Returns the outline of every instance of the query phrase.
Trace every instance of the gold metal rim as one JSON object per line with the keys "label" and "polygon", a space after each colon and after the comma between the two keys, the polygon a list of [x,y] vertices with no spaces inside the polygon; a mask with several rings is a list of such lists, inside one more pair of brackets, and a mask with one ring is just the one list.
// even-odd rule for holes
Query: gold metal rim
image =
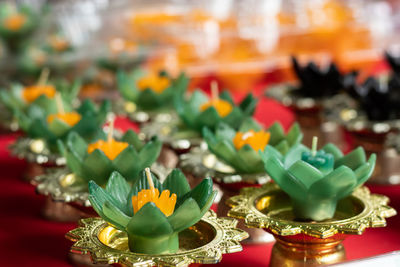
{"label": "gold metal rim", "polygon": [[269,216],[258,210],[255,205],[257,199],[273,191],[281,191],[277,185],[273,183],[268,183],[259,188],[251,187],[242,189],[240,194],[229,199],[228,204],[233,208],[228,212],[228,216],[240,219],[244,219],[246,226],[250,227],[267,229],[272,232],[278,235],[286,236],[290,235],[303,234],[319,238],[327,238],[337,234],[356,234],[361,235],[368,227],[382,227],[386,226],[386,218],[396,215],[396,211],[392,208],[388,206],[389,200],[386,196],[375,194],[371,194],[367,187],[360,187],[353,192],[352,196],[361,202],[364,207],[360,213],[348,219],[326,222],[312,222],[312,223],[292,221]]}
{"label": "gold metal rim", "polygon": [[94,263],[104,263],[109,264],[118,263],[124,266],[137,267],[150,267],[155,265],[170,266],[187,266],[193,263],[209,264],[218,263],[221,259],[223,254],[242,251],[242,247],[239,242],[249,236],[244,230],[236,228],[237,220],[230,218],[218,218],[214,212],[210,210],[205,214],[201,220],[211,226],[215,232],[215,236],[212,241],[198,248],[178,253],[161,255],[150,255],[121,251],[107,246],[100,241],[98,237],[99,232],[108,225],[105,221],[100,218],[89,218],[80,220],[80,227],[70,231],[66,234],[66,238],[75,242],[71,248],[71,252],[79,254],[90,254]]}

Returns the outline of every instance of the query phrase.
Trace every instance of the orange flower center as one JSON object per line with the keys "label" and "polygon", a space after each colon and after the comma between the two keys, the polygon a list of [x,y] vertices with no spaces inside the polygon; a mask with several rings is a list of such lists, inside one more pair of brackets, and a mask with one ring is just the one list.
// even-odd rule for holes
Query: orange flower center
{"label": "orange flower center", "polygon": [[170,86],[170,80],[166,77],[152,74],[148,76],[140,79],[139,79],[137,83],[138,88],[142,91],[148,89],[152,90],[157,93],[161,93]]}
{"label": "orange flower center", "polygon": [[136,43],[133,42],[125,39],[119,38],[113,38],[109,43],[109,45],[110,49],[113,54],[118,54],[124,52],[135,52],[135,51],[137,47]]}
{"label": "orange flower center", "polygon": [[251,130],[245,133],[239,132],[238,131],[233,139],[233,143],[236,149],[238,150],[247,144],[251,146],[255,151],[264,150],[268,143],[270,138],[270,133],[262,130],[258,132],[253,131],[255,130]]}
{"label": "orange flower center", "polygon": [[231,112],[233,108],[231,104],[227,101],[220,99],[214,99],[207,102],[200,106],[200,110],[203,111],[209,108],[210,107],[214,107],[219,115],[219,116],[223,117],[227,116]]}
{"label": "orange flower center", "polygon": [[81,116],[79,113],[75,112],[70,112],[66,113],[63,113],[51,114],[47,117],[47,121],[49,124],[52,123],[53,120],[58,119],[64,122],[70,126],[72,127],[73,126],[79,122],[81,118]]}
{"label": "orange flower center", "polygon": [[65,39],[61,37],[57,36],[51,36],[49,40],[49,42],[52,48],[57,51],[61,52],[67,50],[69,46],[69,42]]}
{"label": "orange flower center", "polygon": [[30,86],[25,88],[22,93],[22,96],[26,102],[30,103],[36,100],[39,96],[44,95],[48,97],[48,98],[52,98],[55,96],[56,92],[55,88],[51,85],[33,85],[35,86]]}
{"label": "orange flower center", "polygon": [[110,160],[114,160],[123,150],[127,148],[129,144],[125,142],[120,142],[113,139],[105,141],[104,140],[100,140],[94,143],[88,145],[88,153],[92,153],[94,150],[98,149],[104,152],[104,153]]}
{"label": "orange flower center", "polygon": [[151,189],[144,189],[139,192],[137,196],[132,196],[132,202],[134,213],[135,215],[147,202],[153,202],[167,217],[173,214],[177,198],[176,194],[170,195],[170,190],[163,190],[160,196],[159,190],[155,188]]}
{"label": "orange flower center", "polygon": [[16,31],[20,29],[25,23],[27,19],[26,18],[23,14],[17,14],[19,13],[8,16],[4,20],[4,27],[8,29],[9,30]]}

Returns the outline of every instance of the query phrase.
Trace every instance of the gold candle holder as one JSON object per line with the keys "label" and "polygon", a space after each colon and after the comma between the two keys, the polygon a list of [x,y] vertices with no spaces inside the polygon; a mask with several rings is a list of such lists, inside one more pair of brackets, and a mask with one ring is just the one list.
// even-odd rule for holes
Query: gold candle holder
{"label": "gold candle holder", "polygon": [[33,139],[26,137],[21,137],[16,140],[10,147],[11,154],[21,159],[26,160],[28,164],[27,169],[23,178],[25,181],[32,182],[33,178],[39,175],[44,174],[45,168],[52,167],[60,167],[66,164],[65,158],[57,154],[52,153],[47,146],[46,142],[42,139]]}
{"label": "gold candle holder", "polygon": [[[89,194],[87,184],[70,171],[68,168],[64,167],[60,168],[48,168],[45,173],[34,178],[32,184],[36,186],[36,193],[48,196],[45,205],[42,211],[43,216],[51,221],[75,222],[82,218],[97,216],[97,214],[93,209],[88,199]],[[164,173],[169,173],[169,170],[159,163],[154,163],[151,168],[153,172],[161,181],[166,178]]]}
{"label": "gold candle holder", "polygon": [[[244,175],[236,173],[234,169],[231,167],[218,160],[216,156],[203,147],[195,147],[190,152],[180,156],[180,166],[188,178],[192,188],[200,182],[202,177],[212,177],[216,184],[218,184],[222,194],[220,201],[218,202],[217,215],[220,216],[227,216],[229,209],[230,209],[226,202],[229,198],[237,194],[241,188],[248,186],[259,186],[270,181],[271,180],[268,175],[264,173],[260,174],[248,174]],[[250,229],[245,226],[243,222],[239,221],[238,227],[249,233],[249,238],[244,241],[244,243],[249,244],[265,243],[274,241],[274,238],[269,234],[259,229]]]}
{"label": "gold candle holder", "polygon": [[361,235],[367,227],[386,227],[386,218],[396,215],[396,211],[388,205],[389,199],[383,195],[371,194],[366,187],[361,187],[354,191],[352,195],[342,200],[338,204],[336,212],[332,219],[320,222],[296,221],[292,211],[290,197],[275,184],[264,184],[261,188],[245,188],[241,190],[240,194],[229,199],[228,203],[232,208],[227,215],[236,218],[244,219],[246,226],[263,229],[273,234],[277,241],[273,247],[270,264],[271,267],[284,266],[317,266],[336,263],[345,260],[345,252],[342,242],[348,235]]}
{"label": "gold candle holder", "polygon": [[74,244],[71,248],[71,253],[81,255],[84,257],[90,257],[92,262],[96,264],[115,264],[119,266],[129,267],[174,266],[188,266],[195,263],[208,264],[214,264],[220,262],[223,254],[238,252],[242,250],[240,242],[248,236],[246,232],[236,228],[237,221],[229,218],[218,218],[214,212],[210,210],[203,217],[199,222],[179,234],[180,249],[177,253],[156,255],[142,254],[130,252],[128,246],[128,239],[126,233],[119,231],[100,218],[88,218],[80,221],[80,227],[71,231],[66,234],[66,238],[74,242]]}

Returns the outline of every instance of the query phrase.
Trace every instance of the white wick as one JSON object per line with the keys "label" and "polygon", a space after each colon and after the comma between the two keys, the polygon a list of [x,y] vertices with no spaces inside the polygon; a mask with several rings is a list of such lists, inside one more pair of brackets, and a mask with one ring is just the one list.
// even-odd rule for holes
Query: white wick
{"label": "white wick", "polygon": [[318,137],[314,136],[312,140],[312,148],[311,153],[313,157],[315,157],[317,152],[317,149]]}

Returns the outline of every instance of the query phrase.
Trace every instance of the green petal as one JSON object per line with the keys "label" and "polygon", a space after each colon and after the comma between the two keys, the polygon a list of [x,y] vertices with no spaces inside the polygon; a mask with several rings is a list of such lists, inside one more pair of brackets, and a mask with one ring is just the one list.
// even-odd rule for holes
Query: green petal
{"label": "green petal", "polygon": [[280,160],[281,162],[283,159],[283,157],[280,152],[273,147],[269,145],[267,145],[264,149],[264,151],[259,151],[259,153],[263,162],[265,163],[270,157],[274,157]]}
{"label": "green petal", "polygon": [[246,170],[246,173],[260,173],[264,172],[264,168],[263,163],[259,155],[259,153],[254,150],[250,145],[246,144],[237,152],[237,156],[239,157],[239,162],[236,163],[240,166],[241,165],[244,167],[243,170]]}
{"label": "green petal", "polygon": [[284,157],[284,164],[285,168],[288,168],[296,162],[296,161],[301,160],[302,154],[304,152],[310,152],[310,149],[305,146],[301,144],[299,144],[294,146],[293,146]]}
{"label": "green petal", "polygon": [[216,145],[212,146],[211,145],[207,143],[209,146],[209,150],[216,155],[218,155],[216,156],[229,164],[233,164],[236,162],[237,152],[235,148],[233,146],[232,142],[231,142],[227,140],[223,140],[222,142],[218,142]]}
{"label": "green petal", "polygon": [[242,100],[239,106],[240,108],[246,116],[252,116],[254,112],[258,102],[258,99],[253,97],[254,96],[250,93]]}
{"label": "green petal", "polygon": [[211,207],[214,202],[216,195],[217,197],[218,191],[214,190],[207,200],[204,206],[201,208],[201,212],[200,216],[203,217],[203,216]]}
{"label": "green petal", "polygon": [[188,103],[189,107],[196,110],[197,111],[199,111],[201,105],[205,103],[209,100],[206,94],[199,90],[195,90],[191,96],[189,101]]}
{"label": "green petal", "polygon": [[342,165],[346,166],[354,170],[366,162],[366,157],[364,149],[361,147],[359,147],[354,150],[350,152],[350,153],[339,159],[335,161],[335,168],[336,168]]}
{"label": "green petal", "polygon": [[114,171],[111,175],[108,181],[105,189],[108,194],[109,194],[122,204],[126,204],[127,202],[128,195],[131,188],[130,186],[122,175],[116,171]]}
{"label": "green petal", "polygon": [[89,99],[85,99],[78,109],[77,108],[77,112],[81,114],[82,115],[89,113],[94,114],[96,113],[96,107],[94,103],[90,100]]}
{"label": "green petal", "polygon": [[66,142],[66,146],[67,146],[69,150],[73,150],[76,154],[80,156],[80,158],[83,158],[88,154],[87,149],[88,145],[84,139],[78,134],[77,133],[72,131],[68,134]]}
{"label": "green petal", "polygon": [[155,138],[150,141],[144,145],[144,147],[140,150],[139,155],[140,165],[144,167],[148,167],[152,165],[156,160],[159,156],[160,152],[161,152],[162,144],[157,138]]}
{"label": "green petal", "polygon": [[290,147],[291,147],[296,144],[301,142],[303,138],[303,134],[301,131],[299,124],[296,122],[291,126],[289,131],[286,137],[286,139],[288,142]]}
{"label": "green petal", "polygon": [[243,121],[246,117],[240,109],[236,106],[234,106],[231,112],[226,116],[222,118],[221,119],[221,120],[230,126],[235,129],[239,129],[239,128]]}
{"label": "green petal", "polygon": [[84,169],[83,169],[86,180],[94,180],[98,184],[102,185],[106,183],[113,170],[112,163],[104,153],[98,149],[96,149],[91,153],[87,156],[83,163]]}
{"label": "green petal", "polygon": [[333,155],[335,161],[336,161],[344,156],[341,150],[335,145],[331,143],[327,143],[322,149],[324,151]]}
{"label": "green petal", "polygon": [[284,155],[290,150],[290,146],[287,140],[285,139],[284,139],[278,143],[279,144],[274,145],[274,148],[278,151],[283,155]]}
{"label": "green petal", "polygon": [[319,180],[322,179],[323,175],[318,169],[304,161],[300,160],[296,161],[293,165],[289,167],[288,172],[291,175],[295,178],[302,182],[306,187],[306,188],[310,188],[310,186]]}
{"label": "green petal", "polygon": [[230,126],[225,123],[222,122],[218,124],[215,131],[215,135],[218,140],[224,139],[228,139],[232,140],[235,136],[236,135],[236,131],[230,127]]}
{"label": "green petal", "polygon": [[372,153],[370,157],[366,164],[364,164],[360,167],[355,170],[355,174],[357,179],[357,187],[361,185],[368,180],[371,176],[374,170],[376,162],[376,154]]}
{"label": "green petal", "polygon": [[126,229],[128,233],[138,236],[154,237],[158,237],[171,234],[173,230],[167,218],[159,209],[153,202],[148,202],[134,215],[128,224]]}
{"label": "green petal", "polygon": [[340,166],[340,167],[331,172],[323,178],[316,182],[311,186],[309,190],[309,194],[322,197],[323,198],[332,198],[339,199],[347,196],[342,194],[349,189],[351,190],[355,188],[356,182],[356,178],[352,170],[346,166]]}
{"label": "green petal", "polygon": [[56,117],[49,125],[49,130],[54,134],[59,137],[63,136],[66,132],[67,133],[71,128],[72,127],[63,121],[57,118]]}
{"label": "green petal", "polygon": [[[256,131],[260,131],[262,130],[262,126],[254,119],[250,117],[246,117],[241,124],[239,128],[239,131],[242,132],[246,132],[252,130]],[[236,135],[234,135],[230,137],[232,138]],[[235,134],[236,132],[232,129]]]}
{"label": "green petal", "polygon": [[115,167],[115,169],[123,175],[128,181],[132,181],[137,178],[138,175],[141,170],[148,166],[142,166],[140,163],[140,159],[139,155],[136,151],[132,146],[129,146],[123,150],[112,162]]}
{"label": "green petal", "polygon": [[142,141],[141,141],[136,133],[130,129],[123,135],[122,140],[124,142],[126,142],[133,146],[137,151],[140,151],[144,145]]}
{"label": "green petal", "polygon": [[210,147],[215,147],[213,146],[217,145],[217,141],[216,136],[214,136],[213,132],[208,128],[207,127],[203,127],[202,132],[203,137],[205,141],[208,145]]}
{"label": "green petal", "polygon": [[176,209],[172,215],[168,217],[168,220],[174,231],[175,232],[179,232],[193,225],[198,222],[201,218],[201,211],[196,201],[192,198],[189,198],[184,201],[182,205],[180,205],[178,209]]}
{"label": "green petal", "polygon": [[206,204],[209,197],[212,194],[213,190],[213,183],[211,178],[205,178],[193,189],[189,192],[184,195],[180,198],[177,199],[176,208],[183,204],[185,200],[189,198],[193,198],[197,203],[200,209],[202,209],[205,205]]}
{"label": "green petal", "polygon": [[136,87],[134,79],[128,77],[128,75],[123,71],[118,71],[116,75],[117,81],[118,86],[117,86],[123,98],[130,101],[135,102],[137,102],[137,97],[139,93],[139,92]]}
{"label": "green petal", "polygon": [[167,177],[163,183],[163,190],[168,189],[172,195],[174,192],[177,196],[178,199],[187,193],[190,192],[190,186],[185,176],[182,172],[182,171],[178,169],[174,169]]}
{"label": "green petal", "polygon": [[[147,177],[145,170],[141,171],[137,179],[137,180],[133,186],[131,192],[130,191],[130,196],[133,196],[138,194],[141,190],[150,188],[150,186],[148,182]],[[157,178],[152,172],[151,174],[154,185],[154,187],[158,189],[160,193],[163,191],[163,187],[159,180]]]}
{"label": "green petal", "polygon": [[106,221],[110,223],[120,230],[125,230],[131,218],[126,215],[120,210],[116,207],[108,202],[104,202],[106,203],[103,206],[102,211],[104,215]]}
{"label": "green petal", "polygon": [[196,120],[196,128],[199,130],[201,130],[204,126],[214,130],[218,122],[222,121],[221,117],[219,115],[216,110],[213,106],[211,106],[199,114],[199,115]]}
{"label": "green petal", "polygon": [[[85,176],[83,162],[82,158],[74,151],[70,150],[63,150],[66,152],[62,155],[64,156],[66,160],[66,164],[69,169],[75,174],[88,182],[90,180],[89,178]],[[61,142],[59,139],[58,142],[59,140],[61,144]]]}
{"label": "green petal", "polygon": [[89,191],[89,199],[92,206],[100,216],[102,213],[102,208],[106,202],[108,202],[127,214],[127,207],[118,201],[110,195],[102,188],[93,181],[90,181],[88,185]]}
{"label": "green petal", "polygon": [[278,184],[280,188],[292,197],[300,199],[304,198],[307,192],[305,185],[298,180],[293,178],[285,169],[280,161],[276,158],[270,157],[265,164],[265,168],[267,172],[274,181]]}
{"label": "green petal", "polygon": [[268,128],[268,132],[270,132],[270,137],[269,144],[273,146],[274,146],[279,143],[282,139],[285,139],[285,136],[284,131],[280,123],[279,122],[275,122]]}

